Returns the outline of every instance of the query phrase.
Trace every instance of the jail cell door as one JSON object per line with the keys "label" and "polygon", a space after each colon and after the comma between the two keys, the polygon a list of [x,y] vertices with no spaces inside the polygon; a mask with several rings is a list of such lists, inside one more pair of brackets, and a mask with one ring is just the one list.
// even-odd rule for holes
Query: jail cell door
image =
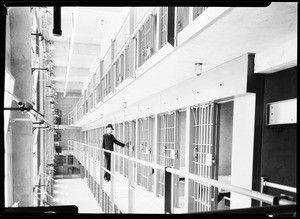
{"label": "jail cell door", "polygon": [[[215,142],[216,130],[216,109],[217,105],[214,103],[210,103],[197,106],[192,108],[192,118],[193,116],[192,132],[193,140],[192,138],[193,166],[193,173],[207,178],[216,179],[216,165],[215,161],[216,155],[216,146]],[[192,189],[193,211],[195,212],[210,211],[216,209],[217,199],[216,201],[217,193],[217,188],[201,183],[194,181]]]}
{"label": "jail cell door", "polygon": [[[125,122],[125,130],[124,143],[130,142],[129,143],[129,147],[132,147],[135,151],[135,127],[136,129],[135,121],[127,121],[129,122]],[[124,176],[127,177],[128,177],[128,171],[129,165],[128,159],[124,159]],[[124,147],[123,150],[124,150],[124,154],[128,156],[133,156],[134,158],[134,153],[130,154],[129,153],[129,149],[128,147]]]}
{"label": "jail cell door", "polygon": [[[178,169],[179,168],[178,155],[178,148],[177,139],[178,135],[176,133],[178,130],[177,118],[178,116],[176,111],[164,114],[158,116],[158,164]],[[164,196],[164,172],[159,170],[157,175],[158,181],[158,196]]]}
{"label": "jail cell door", "polygon": [[[138,128],[138,143],[137,147],[138,153],[138,158],[145,161],[150,162],[152,162],[153,158],[152,154],[153,148],[153,118],[147,117],[138,120],[139,123]],[[153,182],[152,171],[152,167],[146,166],[138,163],[137,166],[137,183],[145,188],[150,191],[152,191]]]}

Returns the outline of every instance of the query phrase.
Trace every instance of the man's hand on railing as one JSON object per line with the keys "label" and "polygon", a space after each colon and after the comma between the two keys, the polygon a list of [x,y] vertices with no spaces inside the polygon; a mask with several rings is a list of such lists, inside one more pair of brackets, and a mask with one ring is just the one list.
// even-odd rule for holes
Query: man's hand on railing
{"label": "man's hand on railing", "polygon": [[127,147],[129,147],[129,142],[128,142],[124,145]]}

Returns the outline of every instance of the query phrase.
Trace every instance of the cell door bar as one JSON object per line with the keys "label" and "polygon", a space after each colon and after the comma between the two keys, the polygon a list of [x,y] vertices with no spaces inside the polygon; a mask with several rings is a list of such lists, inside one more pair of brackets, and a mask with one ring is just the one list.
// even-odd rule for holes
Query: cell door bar
{"label": "cell door bar", "polygon": [[[204,104],[199,106],[192,109],[193,117],[193,131],[194,135],[193,148],[193,158],[194,156],[193,165],[193,172],[198,175],[209,178],[213,178],[212,170],[213,168],[213,156],[215,144],[213,146],[214,127],[213,120],[215,116],[214,105],[213,103],[211,104]],[[212,209],[212,187],[198,182],[194,182],[192,199],[194,200],[194,211],[197,212],[208,211]]]}

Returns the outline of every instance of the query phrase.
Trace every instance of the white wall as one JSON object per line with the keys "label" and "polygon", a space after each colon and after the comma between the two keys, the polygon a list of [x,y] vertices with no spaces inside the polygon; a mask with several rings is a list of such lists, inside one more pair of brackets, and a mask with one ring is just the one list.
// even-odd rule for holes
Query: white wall
{"label": "white wall", "polygon": [[[255,101],[256,97],[255,94],[245,94],[234,99],[233,120],[232,152],[231,175],[231,184],[237,186],[248,189],[252,190],[252,182],[253,160],[254,133],[255,115]],[[231,197],[230,209],[251,207],[251,198],[232,192]]]}
{"label": "white wall", "polygon": [[246,93],[248,59],[248,53],[208,71],[204,74],[200,76],[196,76],[177,85],[169,88],[161,92],[149,97],[147,97],[141,101],[131,105],[126,108],[104,117],[101,119],[96,119],[100,116],[95,114],[95,120],[81,129],[84,130],[105,126],[109,123],[119,123],[123,121],[131,120],[152,115],[159,113],[187,107],[193,105],[207,102],[242,94]]}

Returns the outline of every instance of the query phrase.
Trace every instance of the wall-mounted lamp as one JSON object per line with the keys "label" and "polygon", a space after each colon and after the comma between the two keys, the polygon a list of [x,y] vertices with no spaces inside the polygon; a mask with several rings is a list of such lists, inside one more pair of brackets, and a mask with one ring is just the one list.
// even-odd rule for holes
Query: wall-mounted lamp
{"label": "wall-mounted lamp", "polygon": [[203,63],[195,63],[195,74],[196,76],[200,76],[202,73],[202,67]]}

